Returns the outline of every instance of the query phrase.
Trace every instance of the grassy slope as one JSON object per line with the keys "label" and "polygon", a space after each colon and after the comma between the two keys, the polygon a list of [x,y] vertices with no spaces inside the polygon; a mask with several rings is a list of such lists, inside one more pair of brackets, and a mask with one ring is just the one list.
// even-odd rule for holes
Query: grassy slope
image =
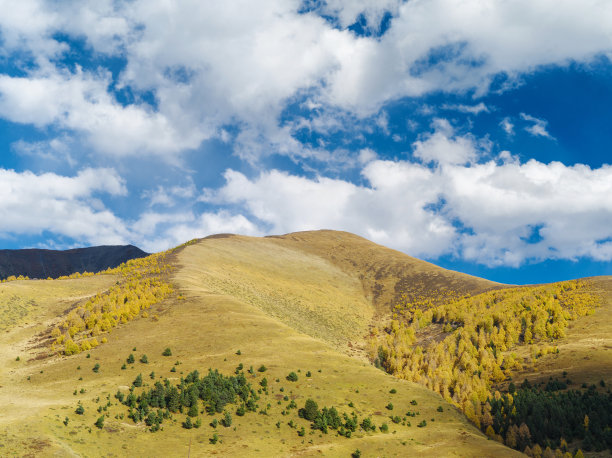
{"label": "grassy slope", "polygon": [[321,231],[307,231],[272,237],[282,245],[319,256],[328,261],[350,275],[358,277],[362,283],[365,296],[370,300],[379,316],[388,315],[392,307],[405,295],[414,300],[423,297],[438,299],[442,292],[455,292],[461,294],[475,294],[504,286],[490,281],[458,272],[448,270],[374,243],[356,235],[339,231],[323,230]]}
{"label": "grassy slope", "polygon": [[[33,307],[26,320],[40,324],[27,328],[16,328],[0,336],[3,359],[0,386],[0,454],[70,455],[74,453],[86,456],[114,455],[185,456],[191,441],[191,456],[202,456],[215,452],[225,455],[314,455],[347,456],[358,447],[367,456],[428,456],[493,456],[514,455],[512,451],[486,439],[455,410],[435,394],[419,386],[392,378],[366,363],[338,352],[331,346],[350,336],[349,328],[362,333],[374,312],[363,293],[363,285],[336,265],[314,255],[309,257],[271,239],[209,239],[185,248],[177,257],[176,283],[187,299],[171,298],[148,312],[161,315],[158,322],[143,318],[119,327],[110,335],[108,343],[93,350],[89,360],[84,353],[71,357],[26,361],[35,351],[24,344],[43,327],[47,318],[65,309],[75,298],[106,289],[113,280],[103,276],[69,281],[74,284],[65,291],[49,291],[49,285],[69,285],[61,282],[26,283],[26,296],[38,297],[48,290],[50,298],[44,307]],[[127,387],[139,372],[150,384],[147,374],[153,370],[158,377],[177,377],[196,368],[203,374],[210,366],[230,375],[237,364],[269,367],[265,374],[271,383],[271,416],[251,414],[233,420],[237,430],[220,428],[218,432],[223,444],[208,444],[213,429],[206,424],[199,430],[184,430],[177,424],[166,425],[164,430],[152,435],[130,421],[114,420],[114,414],[126,411],[122,406],[112,406],[104,431],[88,430],[97,417],[95,398],[114,394],[119,386]],[[322,406],[334,406],[349,413],[348,403],[352,401],[360,417],[371,414],[376,424],[389,423],[391,433],[359,434],[350,439],[330,435],[308,434],[302,439],[285,423],[291,419],[307,427],[306,421],[278,414],[288,403],[275,404],[281,386],[301,405],[310,396]],[[384,407],[390,401],[395,405],[394,415],[417,409],[429,425],[425,428],[401,426],[393,426]],[[138,363],[124,371],[119,368],[134,346],[136,356],[148,354],[150,364]],[[300,369],[300,379],[295,385],[283,380],[286,373]],[[79,399],[87,410],[82,418],[73,412]],[[173,348],[172,358],[161,357],[164,347]],[[175,360],[182,361],[177,373],[169,372]],[[97,361],[102,367],[97,375],[90,370]],[[86,393],[73,395],[74,389],[86,389]],[[311,380],[304,377],[306,370],[312,371]],[[418,408],[409,404],[411,399],[418,400]],[[280,419],[283,423],[278,431],[274,423]],[[70,419],[67,427],[61,423],[66,416]],[[442,413],[435,411],[439,405],[445,406]],[[397,388],[397,394],[389,394],[390,388]],[[234,353],[241,348],[241,357]]]}

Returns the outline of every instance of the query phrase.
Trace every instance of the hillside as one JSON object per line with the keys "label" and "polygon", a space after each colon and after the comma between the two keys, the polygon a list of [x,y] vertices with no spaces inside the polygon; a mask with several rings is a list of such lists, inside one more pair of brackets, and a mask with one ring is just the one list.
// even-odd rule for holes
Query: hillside
{"label": "hillside", "polygon": [[376,244],[353,234],[339,231],[322,230],[259,238],[234,235],[213,236],[200,241],[198,245],[206,262],[202,282],[209,290],[231,295],[259,308],[289,325],[307,334],[324,340],[338,348],[345,349],[351,344],[349,352],[354,353],[358,347],[364,349],[366,337],[371,327],[389,318],[393,307],[402,297],[431,299],[434,303],[441,301],[451,294],[474,294],[501,287],[502,285],[465,274],[450,271]]}
{"label": "hillside", "polygon": [[148,254],[131,244],[124,246],[101,246],[63,250],[30,249],[10,250],[0,250],[0,279],[5,279],[11,276],[17,277],[21,276],[40,279],[55,278],[72,274],[76,272],[98,272],[109,268],[113,268],[131,259],[144,257]]}
{"label": "hillside", "polygon": [[[5,359],[0,368],[0,446],[2,455],[71,456],[347,456],[360,451],[362,456],[521,456],[502,444],[512,439],[535,446],[518,425],[504,423],[507,412],[486,429],[486,415],[464,410],[474,385],[482,397],[491,396],[489,409],[497,409],[512,380],[530,379],[533,384],[566,368],[575,379],[589,372],[589,380],[612,383],[608,352],[612,281],[603,277],[578,283],[515,288],[445,270],[344,232],[318,231],[263,238],[223,235],[193,241],[168,252],[133,261],[103,275],[63,280],[21,280],[0,284],[0,353]],[[505,350],[482,334],[480,353],[459,353],[437,363],[439,368],[456,363],[446,386],[439,381],[434,363],[436,345],[456,337],[460,342],[480,319],[508,327],[507,345],[512,345],[513,309],[523,314],[527,308],[534,318],[534,342]],[[549,343],[537,335],[540,301],[557,311],[572,306],[562,338],[554,338],[560,352],[531,359],[533,349],[546,349]],[[512,352],[525,352],[522,368],[496,365]],[[488,371],[501,377],[488,389]],[[395,377],[373,366],[372,357]],[[496,330],[488,337],[495,343],[502,335]],[[568,447],[572,452],[581,446],[579,439]],[[598,428],[598,417],[592,414],[592,428]],[[317,403],[305,414],[308,399]],[[606,390],[600,386],[595,392],[604,397]],[[411,360],[415,371],[402,364]],[[402,365],[401,373],[390,363]],[[483,361],[469,359],[482,354]]]}
{"label": "hillside", "polygon": [[[5,455],[29,453],[38,456],[83,454],[92,456],[111,455],[183,456],[190,450],[192,456],[205,456],[213,453],[228,456],[308,456],[312,455],[349,456],[358,449],[366,456],[446,455],[465,456],[512,456],[514,452],[486,438],[455,409],[436,394],[419,385],[396,379],[358,358],[352,358],[329,345],[351,336],[341,317],[346,314],[352,325],[366,329],[375,311],[364,295],[361,282],[325,259],[286,246],[273,239],[230,237],[208,239],[183,247],[166,258],[172,270],[166,278],[174,284],[175,294],[140,313],[137,317],[102,334],[108,342],[72,356],[48,356],[40,338],[65,318],[68,311],[98,296],[102,297],[125,275],[120,271],[107,275],[65,280],[14,281],[0,286],[3,295],[22,308],[0,336],[0,345],[6,358],[0,374],[0,434]],[[223,420],[223,415],[199,414],[203,425],[194,430],[181,427],[186,415],[175,413],[172,420],[164,420],[160,431],[152,433],[143,421],[136,423],[127,417],[129,411],[114,396],[118,391],[129,395],[128,388],[140,373],[145,382],[136,392],[153,387],[153,380],[177,382],[195,369],[203,376],[211,367],[228,376],[238,372],[237,365],[243,368],[249,382],[259,387],[265,377],[268,384],[260,396],[258,411],[239,416],[234,405],[229,411],[234,419],[231,427],[210,426],[211,419]],[[370,418],[377,432],[358,430],[350,438],[311,429],[310,423],[296,414],[309,397],[319,405],[357,416],[359,421]],[[105,419],[102,430],[93,426],[101,414]],[[285,379],[292,371],[298,375],[296,383]],[[317,337],[296,328],[312,331],[323,329]],[[131,352],[137,358],[132,364],[125,364]],[[166,348],[171,349],[171,357],[162,356]],[[78,406],[83,406],[83,414],[74,413]],[[142,355],[148,355],[147,363],[140,362]],[[389,432],[379,430],[386,423]],[[296,327],[289,325],[296,316]],[[217,444],[210,442],[216,434]],[[390,419],[397,415],[397,424]]]}

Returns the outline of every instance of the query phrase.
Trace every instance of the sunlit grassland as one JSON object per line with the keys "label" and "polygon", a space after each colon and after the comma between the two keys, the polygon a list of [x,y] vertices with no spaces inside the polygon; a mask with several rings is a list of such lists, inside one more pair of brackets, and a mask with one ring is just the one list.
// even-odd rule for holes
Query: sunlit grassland
{"label": "sunlit grassland", "polygon": [[[361,285],[319,258],[305,261],[298,255],[277,250],[259,272],[255,260],[270,252],[270,246],[258,246],[233,268],[221,253],[225,248],[227,260],[239,254],[233,247],[207,247],[211,240],[186,247],[174,260],[178,267],[171,278],[178,293],[151,307],[148,318],[140,317],[113,328],[107,343],[72,356],[55,356],[42,360],[29,360],[36,351],[19,344],[30,340],[40,329],[24,330],[15,344],[19,352],[5,357],[0,392],[0,441],[4,446],[0,454],[111,456],[186,456],[206,456],[214,453],[226,456],[274,456],[305,455],[348,456],[358,448],[364,456],[505,456],[515,452],[487,439],[440,396],[419,385],[397,379],[360,360],[335,350],[341,339],[361,341],[369,314]],[[167,378],[175,382],[196,368],[201,374],[214,367],[229,376],[241,362],[245,368],[267,366],[265,374],[255,372],[254,385],[264,376],[269,380],[269,397],[261,396],[260,405],[271,404],[268,414],[250,413],[242,417],[235,416],[231,428],[208,426],[213,417],[202,413],[202,428],[187,430],[180,426],[186,415],[178,414],[158,432],[151,434],[146,426],[127,419],[126,408],[113,397],[118,388],[125,391],[139,373],[150,387],[154,382],[148,375],[154,371],[156,380]],[[355,412],[361,417],[370,416],[376,425],[389,424],[389,433],[356,433],[350,438],[310,431],[308,421],[298,418],[296,408],[284,417],[281,412],[287,408],[286,395],[300,407],[311,397],[321,406],[334,406],[341,412]],[[390,415],[404,415],[408,411],[420,412],[410,427],[391,423]],[[107,395],[111,403],[103,430],[95,427],[99,407],[107,404]],[[39,306],[27,318],[34,321],[48,315]],[[303,438],[287,423],[292,421],[308,430]],[[297,383],[284,379],[291,370],[299,374]],[[283,303],[277,289],[299,303]],[[232,282],[240,283],[244,278],[248,294],[238,286],[232,291]],[[137,360],[121,368],[131,352]],[[74,412],[80,400],[85,412],[81,416]],[[208,441],[215,432],[220,436],[217,445]],[[345,315],[355,333],[348,333],[349,326],[340,319]],[[172,348],[172,357],[161,356],[166,347]],[[422,418],[428,421],[426,428],[415,427]],[[147,365],[138,361],[143,354],[149,356]],[[89,296],[101,290],[90,285]],[[211,278],[225,283],[223,290]],[[300,310],[302,306],[310,311],[305,317]],[[54,313],[64,312],[56,303]],[[393,412],[384,408],[392,402]],[[99,363],[98,373],[91,370]],[[302,259],[298,267],[290,266]],[[331,293],[335,300],[326,299]]]}

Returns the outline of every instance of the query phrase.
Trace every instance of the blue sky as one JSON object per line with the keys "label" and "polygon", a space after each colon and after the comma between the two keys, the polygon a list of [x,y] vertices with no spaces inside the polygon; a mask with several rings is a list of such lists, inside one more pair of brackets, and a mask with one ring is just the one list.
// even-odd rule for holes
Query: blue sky
{"label": "blue sky", "polygon": [[155,252],[194,238],[221,232],[261,235],[326,228],[351,231],[374,241],[449,268],[507,283],[534,283],[612,273],[612,108],[612,5],[602,2],[434,0],[428,1],[375,0],[331,1],[276,0],[215,2],[146,0],[58,2],[39,0],[17,3],[0,0],[0,243],[3,248],[43,247],[59,249],[90,245],[131,243]]}

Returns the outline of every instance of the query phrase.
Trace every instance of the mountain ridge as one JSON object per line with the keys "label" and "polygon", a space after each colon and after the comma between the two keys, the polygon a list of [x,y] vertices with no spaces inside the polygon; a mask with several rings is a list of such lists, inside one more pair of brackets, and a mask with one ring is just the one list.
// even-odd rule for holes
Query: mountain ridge
{"label": "mountain ridge", "polygon": [[93,247],[77,248],[66,250],[53,250],[33,248],[12,250],[8,249],[0,249],[0,279],[5,279],[11,276],[24,276],[41,279],[50,277],[55,278],[79,272],[97,272],[115,267],[131,259],[144,257],[149,254],[134,245],[102,245]]}

